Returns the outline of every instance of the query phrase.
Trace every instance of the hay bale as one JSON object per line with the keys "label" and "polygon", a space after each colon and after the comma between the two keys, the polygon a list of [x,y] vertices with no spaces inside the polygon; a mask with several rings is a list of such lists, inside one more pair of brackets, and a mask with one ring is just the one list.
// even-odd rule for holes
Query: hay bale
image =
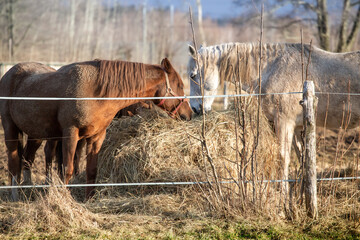
{"label": "hay bale", "polygon": [[[105,183],[134,182],[202,181],[209,179],[209,165],[203,157],[201,143],[198,139],[202,124],[202,117],[196,117],[190,122],[176,121],[163,115],[163,112],[156,109],[145,109],[137,115],[113,120],[107,131],[107,135],[99,156],[98,171],[98,182]],[[223,112],[213,112],[206,115],[206,135],[210,152],[218,173],[220,180],[238,179],[238,164],[236,160],[236,142],[234,116],[234,109]],[[257,163],[258,170],[261,174],[261,178],[265,179],[274,177],[277,173],[278,146],[274,134],[265,117],[261,114],[260,121],[260,141],[258,146]],[[254,129],[256,125],[254,115],[246,114],[248,123],[244,134],[249,142],[245,146],[249,154],[253,145]],[[121,191],[118,189],[114,189],[112,193]],[[126,191],[132,190],[126,187]]]}

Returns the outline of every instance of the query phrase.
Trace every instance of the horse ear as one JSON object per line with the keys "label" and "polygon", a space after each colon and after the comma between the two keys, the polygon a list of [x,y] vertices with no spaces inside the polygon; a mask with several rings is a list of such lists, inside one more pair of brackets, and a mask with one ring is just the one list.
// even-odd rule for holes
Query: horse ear
{"label": "horse ear", "polygon": [[166,72],[169,73],[173,71],[173,69],[172,65],[168,59],[166,58],[165,58],[161,61],[161,65]]}
{"label": "horse ear", "polygon": [[190,45],[188,45],[189,49],[190,56],[195,59],[196,59],[196,51],[194,47]]}

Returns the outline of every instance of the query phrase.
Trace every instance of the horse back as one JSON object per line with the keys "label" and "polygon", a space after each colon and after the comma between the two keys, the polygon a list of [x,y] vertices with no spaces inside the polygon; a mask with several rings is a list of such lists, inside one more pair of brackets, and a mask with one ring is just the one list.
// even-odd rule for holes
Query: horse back
{"label": "horse back", "polygon": [[93,61],[90,61],[74,63],[64,66],[57,70],[56,75],[55,73],[54,78],[58,79],[66,89],[63,93],[63,97],[95,97],[94,90],[94,85],[99,73],[99,63],[98,59]]}
{"label": "horse back", "polygon": [[14,93],[20,84],[27,79],[27,77],[31,76],[35,74],[39,74],[57,71],[53,68],[49,66],[39,63],[31,62],[27,62],[29,63],[20,63],[15,65],[8,71],[5,74],[2,78],[0,82],[0,96],[13,96]]}

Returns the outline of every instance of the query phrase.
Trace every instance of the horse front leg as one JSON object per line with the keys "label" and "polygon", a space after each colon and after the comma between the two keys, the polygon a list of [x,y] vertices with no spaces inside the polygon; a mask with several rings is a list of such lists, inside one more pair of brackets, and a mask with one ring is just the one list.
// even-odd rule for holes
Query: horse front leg
{"label": "horse front leg", "polygon": [[295,123],[291,121],[289,121],[285,119],[286,120],[281,120],[277,122],[277,130],[276,128],[277,135],[279,139],[280,151],[280,155],[281,159],[283,162],[283,174],[282,178],[286,181],[282,183],[282,187],[284,191],[285,196],[289,195],[288,194],[288,187],[289,185],[287,181],[289,178],[289,167],[291,156],[291,148],[293,140],[294,133],[295,127]]}
{"label": "horse front leg", "polygon": [[[226,81],[224,81],[223,86],[223,95],[227,95],[228,93],[228,87],[229,83]],[[228,97],[226,97],[228,96],[224,97],[223,102],[223,109],[226,110],[228,109],[229,101]]]}
{"label": "horse front leg", "polygon": [[82,152],[82,150],[86,143],[86,139],[82,139],[78,141],[75,154],[74,161],[74,172],[75,176],[79,175],[80,171],[80,163]]}
{"label": "horse front leg", "polygon": [[63,161],[64,171],[65,176],[64,177],[64,184],[68,184],[72,176],[74,169],[74,157],[79,137],[77,128],[71,128],[63,131],[62,150]]}
{"label": "horse front leg", "polygon": [[[98,154],[100,150],[106,134],[106,130],[104,130],[104,131],[97,135],[88,139],[87,140],[87,150],[86,148],[87,155],[86,174],[87,180],[87,184],[94,184],[96,180],[97,170],[97,164]],[[88,199],[94,195],[94,191],[95,187],[91,186],[87,187],[86,188],[86,199]]]}
{"label": "horse front leg", "polygon": [[[11,116],[5,114],[1,116],[2,118],[2,123],[4,130],[5,139],[5,143],[7,150],[8,162],[9,184],[12,186],[16,186],[20,184],[21,178],[22,159],[23,147],[23,135],[11,119]],[[11,196],[13,201],[18,201],[19,197],[18,188],[11,188]]]}

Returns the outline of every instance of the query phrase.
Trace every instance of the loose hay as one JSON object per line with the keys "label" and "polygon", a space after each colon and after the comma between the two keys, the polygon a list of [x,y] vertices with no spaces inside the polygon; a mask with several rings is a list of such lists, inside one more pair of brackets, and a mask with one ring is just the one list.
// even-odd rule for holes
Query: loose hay
{"label": "loose hay", "polygon": [[[201,143],[199,139],[202,122],[202,117],[195,117],[191,122],[177,121],[161,115],[156,111],[145,109],[134,117],[124,117],[113,121],[108,128],[106,138],[99,156],[98,171],[98,182],[104,183],[151,182],[203,181],[214,180],[209,174],[209,165],[203,157]],[[234,117],[234,109],[224,112],[213,112],[206,115],[206,135],[211,154],[220,180],[227,180],[238,179],[238,166],[235,155],[236,143]],[[260,123],[260,139],[258,150],[257,170],[261,179],[267,179],[276,178],[280,165],[278,161],[278,145],[272,129],[265,118],[261,114]],[[108,188],[102,189],[102,193],[117,196],[126,192],[133,192],[135,187],[127,188]],[[246,129],[246,135],[249,140],[253,139],[254,135],[255,118],[247,116],[248,125]],[[186,189],[188,195],[194,195],[194,191],[188,191],[190,186],[183,186],[175,189],[179,191]],[[247,151],[251,150],[253,142],[249,142]],[[150,192],[155,193],[158,188],[151,187]],[[171,189],[169,187],[162,187],[162,191]],[[198,188],[195,192],[199,192]]]}

